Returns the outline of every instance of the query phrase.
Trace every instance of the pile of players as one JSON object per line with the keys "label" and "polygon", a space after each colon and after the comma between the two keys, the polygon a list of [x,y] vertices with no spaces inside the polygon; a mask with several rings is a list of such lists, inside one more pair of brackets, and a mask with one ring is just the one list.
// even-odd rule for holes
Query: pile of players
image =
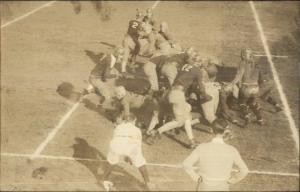
{"label": "pile of players", "polygon": [[[264,74],[258,63],[255,59],[255,55],[251,49],[241,49],[241,61],[237,68],[233,68],[236,72],[232,79],[225,81],[221,77],[228,76],[224,65],[214,57],[202,55],[192,47],[183,49],[173,38],[165,21],[158,24],[151,9],[147,9],[145,14],[137,10],[136,18],[130,21],[128,29],[121,46],[115,48],[113,52],[104,56],[101,61],[92,71],[89,78],[89,86],[83,94],[94,92],[101,96],[100,103],[102,107],[107,103],[114,103],[118,116],[114,119],[118,124],[135,109],[146,106],[151,108],[150,121],[145,126],[149,144],[153,144],[157,135],[183,126],[189,141],[189,148],[194,148],[198,145],[193,136],[192,126],[201,122],[199,116],[194,118],[194,112],[202,115],[201,121],[204,120],[213,129],[215,123],[221,120],[226,121],[245,127],[251,123],[254,115],[258,124],[263,125],[264,121],[258,99],[266,101],[275,106],[276,111],[282,111],[281,107],[270,95],[273,89],[273,83],[270,76]],[[136,83],[147,82],[142,86],[138,86],[139,92],[129,88],[125,85],[120,86],[116,82],[121,79],[123,83],[129,79]],[[241,119],[232,113],[232,109],[240,112]]]}

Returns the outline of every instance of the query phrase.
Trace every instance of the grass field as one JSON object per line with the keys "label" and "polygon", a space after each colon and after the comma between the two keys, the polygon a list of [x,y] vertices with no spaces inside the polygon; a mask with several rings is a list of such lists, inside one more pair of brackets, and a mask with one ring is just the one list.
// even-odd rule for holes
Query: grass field
{"label": "grass field", "polygon": [[[111,47],[106,44],[119,45],[126,31],[129,20],[134,17],[136,8],[145,9],[153,5],[155,1],[113,2],[105,2],[103,9],[110,14],[110,20],[103,20],[103,12],[98,14],[90,1],[81,2],[83,8],[78,15],[74,11],[70,1],[56,2],[8,25],[5,24],[49,2],[37,2],[1,2],[1,179],[0,190],[41,191],[95,191],[104,190],[98,180],[97,169],[103,170],[104,162],[114,125],[93,107],[99,101],[95,95],[89,95],[84,103],[76,103],[61,96],[55,91],[62,82],[71,83],[79,93],[87,85],[85,81],[95,64],[94,59],[101,53],[109,53]],[[248,2],[237,2],[175,1],[171,2],[161,1],[154,10],[159,21],[166,21],[177,40],[185,47],[194,46],[202,53],[214,55],[223,60],[226,65],[236,66],[240,59],[239,55],[241,48],[248,47],[265,54],[259,31],[250,6]],[[233,127],[235,138],[229,142],[238,149],[252,172],[242,181],[231,188],[237,191],[299,191],[299,156],[285,112],[272,113],[272,108],[263,102],[264,109],[263,113],[267,124],[261,127],[253,125],[246,129]],[[300,61],[299,34],[295,19],[300,14],[299,2],[254,2],[272,55],[284,55],[288,58],[273,58],[274,63],[296,125],[299,126],[299,65]],[[157,190],[194,190],[196,186],[182,169],[170,165],[179,165],[191,151],[185,148],[181,142],[186,142],[185,134],[181,134],[174,137],[164,136],[153,147],[143,143],[144,154],[148,162],[150,177],[157,186]],[[137,170],[123,163],[113,174],[112,179],[119,190],[145,190],[142,184],[142,179]],[[201,130],[194,130],[195,136],[200,142],[209,141],[213,136]],[[43,179],[35,178],[33,173],[41,167],[46,169]],[[261,57],[260,63],[270,70],[267,57]],[[95,159],[98,153],[102,161],[89,161],[83,159]],[[275,97],[280,101],[279,95],[275,91]],[[72,114],[63,119],[71,109]],[[28,159],[35,153],[33,161]],[[58,123],[64,119],[63,124]]]}

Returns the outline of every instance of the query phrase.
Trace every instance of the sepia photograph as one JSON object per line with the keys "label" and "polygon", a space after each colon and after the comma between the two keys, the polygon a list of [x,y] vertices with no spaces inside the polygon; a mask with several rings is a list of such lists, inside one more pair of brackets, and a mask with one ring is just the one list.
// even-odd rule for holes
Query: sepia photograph
{"label": "sepia photograph", "polygon": [[300,1],[120,1],[18,1],[1,1],[0,70],[1,79],[0,160],[0,191],[221,191],[299,191],[299,137],[300,33]]}

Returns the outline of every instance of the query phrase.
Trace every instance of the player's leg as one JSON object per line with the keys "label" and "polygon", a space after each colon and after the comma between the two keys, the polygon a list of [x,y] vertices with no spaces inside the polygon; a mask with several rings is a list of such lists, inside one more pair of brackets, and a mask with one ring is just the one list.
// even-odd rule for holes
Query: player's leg
{"label": "player's leg", "polygon": [[175,120],[168,122],[159,128],[157,130],[158,133],[161,134],[167,131],[180,127],[184,125],[184,122],[179,122]]}
{"label": "player's leg", "polygon": [[227,103],[229,95],[233,93],[229,90],[225,90],[224,87],[220,90],[220,111],[222,116],[227,117],[231,115],[229,115],[229,111],[230,111]]}
{"label": "player's leg", "polygon": [[129,158],[130,158],[134,166],[137,167],[143,178],[145,184],[148,190],[152,190],[156,187],[153,186],[155,185],[150,182],[150,180],[149,175],[146,166],[146,161],[142,153],[142,151],[141,146],[137,146],[135,150],[134,150],[129,154]]}
{"label": "player's leg", "polygon": [[251,114],[249,108],[249,104],[252,104],[254,99],[253,95],[257,94],[258,92],[258,86],[253,86],[243,85],[240,90],[240,106],[241,114],[245,121],[245,123],[244,127],[246,127],[250,122],[250,118]]}
{"label": "player's leg", "polygon": [[147,130],[147,134],[150,135],[151,133],[151,132],[159,122],[159,120],[158,116],[159,112],[158,111],[154,111],[152,117],[150,121],[150,123]]}
{"label": "player's leg", "polygon": [[161,72],[163,76],[164,74],[167,78],[169,82],[170,86],[172,86],[178,73],[177,67],[177,63],[175,62],[167,62],[169,63],[165,63],[162,67]]}
{"label": "player's leg", "polygon": [[187,119],[184,123],[184,128],[188,137],[189,141],[189,148],[193,149],[194,148],[197,146],[196,141],[195,143],[194,136],[192,130],[192,123],[191,119]]}
{"label": "player's leg", "polygon": [[148,62],[144,64],[143,69],[145,74],[151,85],[151,89],[154,91],[158,91],[159,90],[158,79],[156,70],[156,66],[155,64],[151,62]]}
{"label": "player's leg", "polygon": [[109,177],[114,167],[118,162],[119,164],[120,159],[120,155],[113,151],[112,146],[110,146],[110,150],[107,156],[107,161],[103,175],[102,174],[103,185],[106,191],[110,191],[110,189],[114,188],[113,185],[113,181],[112,183],[109,179]]}
{"label": "player's leg", "polygon": [[217,89],[213,86],[213,83],[209,82],[205,84],[205,89],[207,94],[211,96],[212,99],[211,100],[201,104],[202,109],[205,119],[211,124],[216,118],[215,103],[217,99],[218,101],[218,95],[216,95],[216,91],[213,89]]}
{"label": "player's leg", "polygon": [[261,85],[260,83],[259,93],[259,97],[263,100],[274,106],[277,112],[282,111],[282,108],[275,99],[272,95],[274,88],[274,82],[272,80],[268,79],[269,80],[264,80],[264,81]]}
{"label": "player's leg", "polygon": [[257,95],[253,95],[253,96],[250,101],[249,106],[253,111],[257,119],[257,123],[260,125],[263,125],[263,118],[261,112],[261,108],[257,100]]}

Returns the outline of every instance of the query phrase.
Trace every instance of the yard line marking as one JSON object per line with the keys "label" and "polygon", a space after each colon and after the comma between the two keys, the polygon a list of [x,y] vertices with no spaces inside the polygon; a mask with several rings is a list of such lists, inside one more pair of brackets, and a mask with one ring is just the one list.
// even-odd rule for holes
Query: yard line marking
{"label": "yard line marking", "polygon": [[39,145],[35,151],[32,155],[31,154],[32,158],[34,158],[40,155],[41,153],[50,141],[54,138],[56,134],[62,127],[67,120],[78,107],[79,106],[81,102],[84,97],[81,97],[72,107],[60,120],[56,127],[50,132],[45,140]]}
{"label": "yard line marking", "polygon": [[[290,56],[276,55],[271,55],[271,57],[280,58],[287,58]],[[255,54],[252,56],[259,57],[267,57],[267,55],[261,54]]]}
{"label": "yard line marking", "polygon": [[[39,159],[45,159],[62,160],[81,161],[100,162],[107,162],[107,160],[95,159],[83,158],[79,158],[63,156],[59,156],[43,155],[38,155],[34,158]],[[287,176],[299,177],[299,174],[297,173],[292,173],[278,172],[266,171],[250,170],[249,173],[254,174],[270,175]],[[146,165],[150,166],[154,166],[170,168],[175,168],[180,169],[184,167],[180,164],[173,164],[153,163],[147,163]],[[14,157],[30,158],[33,156],[30,154],[26,154],[6,153],[1,153],[1,156]],[[196,169],[200,167],[194,167]],[[237,170],[234,170],[234,172],[237,172]]]}
{"label": "yard line marking", "polygon": [[84,184],[82,183],[89,184],[97,184],[97,182],[81,181],[64,181],[66,182],[61,182],[57,183],[59,182],[49,183],[51,182],[47,183],[30,183],[20,182],[8,183],[4,183],[6,184],[1,183],[0,186],[15,185],[45,185],[60,184]]}
{"label": "yard line marking", "polygon": [[151,7],[152,10],[155,9],[160,2],[159,0],[157,1],[155,1],[153,5]]}
{"label": "yard line marking", "polygon": [[291,112],[287,99],[280,81],[279,78],[278,74],[272,59],[268,44],[267,45],[267,40],[264,34],[264,31],[259,16],[255,7],[254,2],[250,1],[249,2],[250,6],[252,10],[254,18],[256,23],[265,52],[273,74],[274,80],[276,84],[278,92],[284,107],[284,112],[286,116],[289,123],[292,134],[292,136],[295,142],[296,148],[299,155],[299,134],[295,124],[295,122],[291,114]]}
{"label": "yard line marking", "polygon": [[21,16],[14,19],[13,20],[6,23],[2,25],[1,24],[1,28],[7,27],[8,26],[27,17],[44,8],[47,7],[56,2],[57,1],[52,1],[50,2],[49,2],[29,12]]}

